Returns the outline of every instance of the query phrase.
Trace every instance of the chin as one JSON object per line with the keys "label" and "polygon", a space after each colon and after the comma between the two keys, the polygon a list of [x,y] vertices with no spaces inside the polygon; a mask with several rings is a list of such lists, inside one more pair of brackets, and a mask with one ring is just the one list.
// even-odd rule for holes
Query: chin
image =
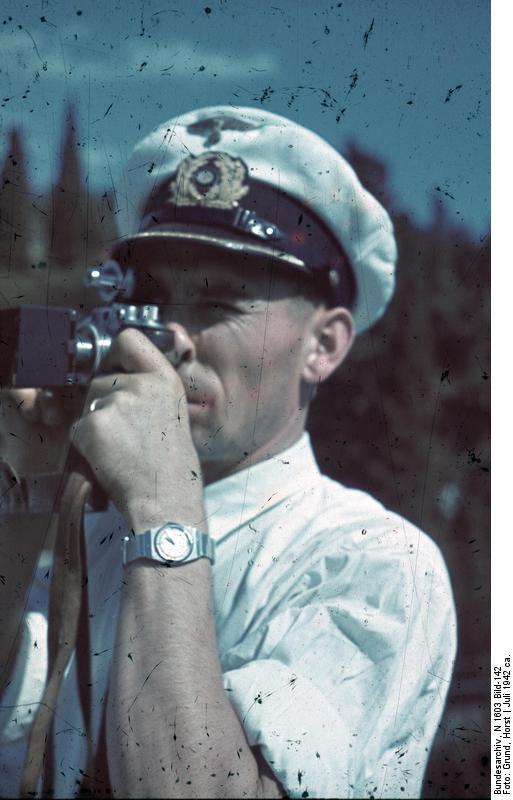
{"label": "chin", "polygon": [[218,424],[214,425],[204,426],[191,422],[191,429],[192,439],[202,468],[208,471],[210,466],[217,475],[218,471],[227,473],[245,458],[244,449],[240,442],[221,436],[224,432]]}

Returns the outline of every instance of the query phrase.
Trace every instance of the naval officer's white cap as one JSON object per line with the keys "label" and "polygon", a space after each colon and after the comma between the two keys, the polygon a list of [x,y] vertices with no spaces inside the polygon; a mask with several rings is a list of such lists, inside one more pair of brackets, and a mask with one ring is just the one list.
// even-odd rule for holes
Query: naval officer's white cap
{"label": "naval officer's white cap", "polygon": [[319,286],[325,286],[328,303],[342,303],[351,309],[359,334],[381,317],[394,291],[396,246],[391,220],[382,205],[363,187],[351,166],[335,149],[315,133],[286,118],[255,107],[212,106],[182,114],[158,126],[136,146],[126,170],[129,212],[127,229],[113,249],[112,258],[128,263],[132,246],[161,239],[201,244],[223,250],[273,258],[283,267],[312,275]]}

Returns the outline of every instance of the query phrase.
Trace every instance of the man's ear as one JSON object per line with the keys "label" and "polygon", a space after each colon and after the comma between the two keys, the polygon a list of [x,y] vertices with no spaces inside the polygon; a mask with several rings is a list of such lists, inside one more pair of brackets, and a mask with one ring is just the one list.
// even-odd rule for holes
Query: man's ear
{"label": "man's ear", "polygon": [[343,307],[325,309],[319,309],[315,318],[308,344],[308,349],[301,377],[306,383],[318,385],[327,379],[345,359],[353,343],[355,336],[355,328],[353,318],[349,310]]}

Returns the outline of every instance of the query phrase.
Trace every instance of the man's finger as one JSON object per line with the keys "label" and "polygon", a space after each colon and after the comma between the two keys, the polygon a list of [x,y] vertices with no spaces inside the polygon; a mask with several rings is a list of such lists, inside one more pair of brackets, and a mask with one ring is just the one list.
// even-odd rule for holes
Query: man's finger
{"label": "man's finger", "polygon": [[90,384],[86,399],[83,408],[83,416],[104,405],[101,401],[108,397],[112,397],[114,393],[130,387],[129,381],[130,379],[126,373],[111,373],[107,375],[100,375],[94,378]]}
{"label": "man's finger", "polygon": [[56,428],[70,423],[70,421],[80,415],[85,395],[84,388],[80,386],[71,386],[67,387],[57,387],[50,389],[43,389],[38,392],[37,403],[39,410],[39,417],[47,427]]}
{"label": "man's finger", "polygon": [[40,412],[40,416],[44,424],[49,427],[58,427],[66,422],[66,415],[59,401],[52,390],[40,390],[37,400]]}
{"label": "man's finger", "polygon": [[38,397],[40,390],[36,389],[10,389],[5,391],[5,398],[11,403],[13,408],[19,411],[21,416],[30,422],[37,422],[40,418],[40,410],[38,401]]}
{"label": "man's finger", "polygon": [[171,372],[172,368],[168,360],[154,344],[140,330],[133,328],[126,328],[115,338],[102,364],[102,371],[121,370],[129,373],[138,372],[166,371]]}

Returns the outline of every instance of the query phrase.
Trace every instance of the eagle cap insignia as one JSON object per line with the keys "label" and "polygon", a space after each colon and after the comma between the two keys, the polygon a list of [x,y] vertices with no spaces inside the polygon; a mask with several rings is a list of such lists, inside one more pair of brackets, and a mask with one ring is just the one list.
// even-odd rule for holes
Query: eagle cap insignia
{"label": "eagle cap insignia", "polygon": [[223,132],[228,130],[244,132],[259,129],[262,125],[250,122],[238,117],[223,115],[218,115],[200,119],[187,126],[187,132],[192,135],[199,136],[204,138],[204,145],[209,147],[218,144],[222,137]]}
{"label": "eagle cap insignia", "polygon": [[249,186],[245,185],[248,175],[247,167],[242,160],[221,152],[210,152],[195,156],[191,156],[182,161],[174,177],[169,185],[169,197],[168,201],[179,206],[198,206],[210,208],[230,209],[238,205],[238,201],[249,192]]}

